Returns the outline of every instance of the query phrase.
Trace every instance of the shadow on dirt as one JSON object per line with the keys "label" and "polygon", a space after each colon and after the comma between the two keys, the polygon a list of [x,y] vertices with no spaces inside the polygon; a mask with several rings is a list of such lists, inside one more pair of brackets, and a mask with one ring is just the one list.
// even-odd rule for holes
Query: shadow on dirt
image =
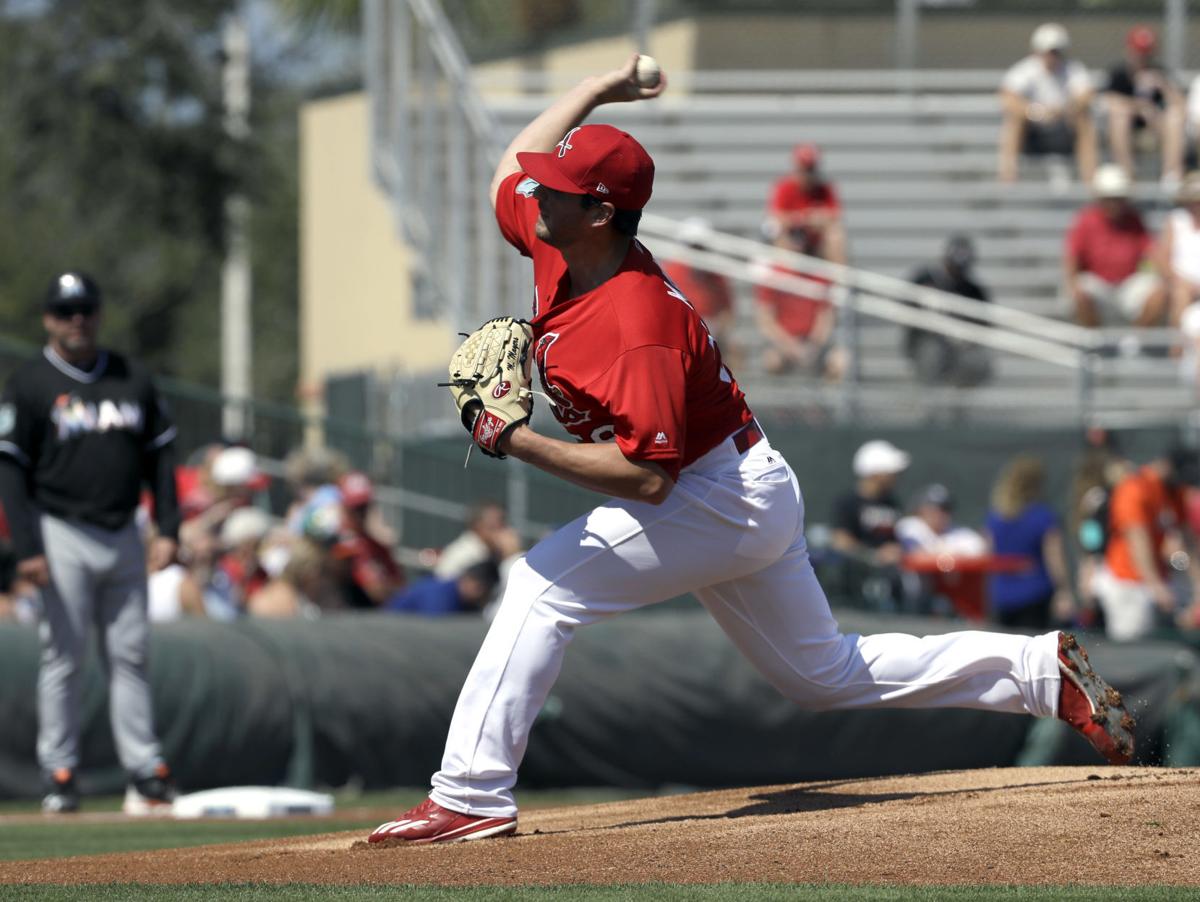
{"label": "shadow on dirt", "polygon": [[895,801],[914,801],[918,804],[944,797],[971,797],[982,794],[1053,786],[1059,788],[1073,784],[1084,784],[1099,778],[1094,775],[1076,781],[1032,782],[986,787],[966,787],[954,790],[867,793],[862,791],[842,793],[836,791],[837,787],[844,785],[862,786],[863,780],[830,782],[808,787],[798,787],[749,795],[750,803],[722,813],[708,814],[684,814],[644,820],[630,821],[601,828],[605,830],[687,821],[719,820],[755,816],[770,816],[858,807]]}

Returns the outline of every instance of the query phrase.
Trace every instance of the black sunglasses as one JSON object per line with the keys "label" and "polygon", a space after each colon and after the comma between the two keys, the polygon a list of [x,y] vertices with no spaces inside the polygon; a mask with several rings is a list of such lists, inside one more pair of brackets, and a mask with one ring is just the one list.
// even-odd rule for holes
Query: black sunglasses
{"label": "black sunglasses", "polygon": [[50,308],[48,312],[56,319],[65,320],[73,319],[76,315],[80,315],[84,317],[90,317],[96,314],[99,306],[91,304],[71,304],[69,305],[56,305]]}

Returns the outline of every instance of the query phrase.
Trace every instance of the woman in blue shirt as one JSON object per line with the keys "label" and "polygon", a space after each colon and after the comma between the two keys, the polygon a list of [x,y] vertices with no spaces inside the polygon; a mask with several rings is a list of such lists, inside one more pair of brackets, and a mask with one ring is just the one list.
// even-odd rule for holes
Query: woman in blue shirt
{"label": "woman in blue shirt", "polygon": [[1074,605],[1068,586],[1068,576],[1062,531],[1056,513],[1042,501],[1045,475],[1041,459],[1030,455],[1019,455],[1011,460],[1002,472],[994,487],[986,525],[993,553],[1022,556],[1030,560],[1031,568],[1019,572],[995,574],[990,579],[990,601],[993,620],[1003,626],[1045,629],[1051,624],[1052,610],[1056,619],[1064,619]]}

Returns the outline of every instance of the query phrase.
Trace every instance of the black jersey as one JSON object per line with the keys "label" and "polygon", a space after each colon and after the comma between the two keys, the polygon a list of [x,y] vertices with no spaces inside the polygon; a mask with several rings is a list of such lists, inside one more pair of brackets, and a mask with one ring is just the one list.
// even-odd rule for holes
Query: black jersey
{"label": "black jersey", "polygon": [[39,357],[26,362],[10,377],[0,402],[0,452],[16,460],[26,471],[29,497],[39,510],[61,517],[74,518],[110,529],[118,529],[128,523],[139,502],[148,463],[155,453],[173,440],[176,431],[147,371],[118,354],[102,351],[90,371],[75,368],[47,346]]}

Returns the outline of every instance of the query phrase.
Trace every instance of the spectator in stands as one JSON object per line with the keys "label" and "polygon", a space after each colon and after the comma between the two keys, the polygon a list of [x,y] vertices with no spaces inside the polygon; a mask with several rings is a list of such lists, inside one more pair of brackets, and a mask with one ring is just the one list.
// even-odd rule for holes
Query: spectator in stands
{"label": "spectator in stands", "polygon": [[1079,211],[1066,237],[1063,259],[1066,290],[1073,306],[1076,321],[1082,326],[1093,327],[1116,322],[1150,327],[1162,322],[1165,310],[1166,291],[1155,265],[1153,240],[1140,215],[1130,202],[1130,181],[1122,169],[1113,163],[1098,167],[1091,189],[1096,200]]}
{"label": "spectator in stands", "polygon": [[[992,364],[988,350],[983,346],[914,327],[905,330],[904,343],[906,353],[913,365],[917,379],[924,384],[947,383],[960,386],[974,386],[986,381],[991,374]],[[972,270],[975,260],[975,248],[967,235],[953,235],[947,241],[940,261],[920,267],[909,277],[912,282],[970,299],[989,302],[990,294],[976,280]],[[961,317],[969,321],[980,322],[967,317]]]}
{"label": "spectator in stands", "polygon": [[465,529],[458,537],[446,545],[439,556],[433,572],[439,579],[449,579],[457,577],[473,566],[490,560],[499,565],[520,552],[521,546],[520,537],[507,520],[507,514],[503,505],[493,500],[483,500],[475,504],[469,509]]}
{"label": "spectator in stands", "polygon": [[[846,354],[834,341],[836,311],[828,298],[834,288],[829,279],[772,262],[764,262],[755,267],[756,324],[766,343],[762,356],[763,368],[773,374],[798,371],[818,376],[830,381],[839,381],[846,368]],[[804,294],[764,283],[773,275],[802,276],[811,287]],[[776,237],[774,246],[803,253],[805,239],[803,228],[784,232]]]}
{"label": "spectator in stands", "polygon": [[[723,358],[732,366],[736,366],[732,332],[734,321],[734,296],[728,280],[725,276],[692,265],[684,261],[668,261],[663,268],[667,276],[704,320],[710,332],[720,345]],[[705,250],[712,230],[707,220],[699,217],[691,217],[682,222],[678,237],[680,242],[695,250]]]}
{"label": "spectator in stands", "polygon": [[[1188,525],[1186,509],[1186,488],[1200,485],[1200,460],[1194,450],[1177,447],[1122,479],[1112,490],[1104,564],[1095,575],[1092,587],[1103,611],[1107,635],[1116,640],[1137,639],[1153,631],[1161,623],[1173,619],[1180,606],[1170,580],[1167,561],[1172,549],[1186,549],[1190,560],[1195,561],[1195,540]],[[1200,567],[1190,566],[1193,599],[1200,599]]]}
{"label": "spectator in stands", "polygon": [[339,479],[343,520],[343,528],[332,553],[342,592],[351,608],[372,609],[385,603],[405,586],[406,579],[404,571],[378,533],[372,514],[374,489],[369,478],[361,472],[353,471]]}
{"label": "spectator in stands", "polygon": [[776,182],[769,200],[765,229],[770,240],[786,232],[799,252],[840,264],[846,263],[846,238],[841,217],[841,205],[834,187],[821,173],[819,148],[813,143],[801,143],[793,151],[793,171]]}
{"label": "spectator in stands", "polygon": [[473,565],[457,576],[450,578],[427,577],[413,584],[409,589],[394,596],[384,605],[388,611],[433,616],[480,612],[494,595],[500,578],[500,572],[496,563],[489,559]]}
{"label": "spectator in stands", "polygon": [[852,465],[856,481],[854,490],[840,497],[835,504],[832,520],[831,546],[840,553],[880,566],[892,566],[898,564],[904,552],[896,536],[896,525],[900,517],[900,508],[895,495],[895,487],[900,474],[909,467],[910,456],[886,440],[873,440],[862,445],[855,454]]}
{"label": "spectator in stands", "polygon": [[1005,74],[1000,89],[1003,117],[1000,145],[999,178],[1007,183],[1017,179],[1019,154],[1046,155],[1061,159],[1074,153],[1080,179],[1090,181],[1095,167],[1096,143],[1091,108],[1093,90],[1087,70],[1082,63],[1067,58],[1070,41],[1066,29],[1057,23],[1044,23],[1034,31],[1031,41],[1032,53],[1013,65]]}
{"label": "spectator in stands", "polygon": [[243,613],[249,598],[268,583],[269,577],[263,568],[259,555],[260,545],[272,527],[272,517],[255,507],[242,507],[232,512],[221,527],[220,544],[223,552],[218,559],[212,577],[211,588],[224,602],[238,613]]}
{"label": "spectator in stands", "polygon": [[1068,503],[1068,533],[1072,538],[1077,556],[1075,584],[1081,604],[1074,618],[1076,624],[1090,628],[1102,628],[1103,615],[1093,587],[1095,574],[1103,567],[1110,527],[1111,493],[1117,484],[1137,468],[1122,451],[1116,433],[1097,427],[1085,430],[1083,451],[1073,471]]}
{"label": "spectator in stands", "polygon": [[1056,514],[1044,501],[1045,468],[1040,458],[1029,455],[1018,455],[1005,466],[992,490],[991,505],[986,518],[986,532],[994,554],[1022,556],[1030,562],[1029,569],[1012,573],[996,573],[990,577],[989,593],[992,619],[1000,625],[1045,630],[1053,623],[1072,622],[1074,609],[1062,531]]}
{"label": "spectator in stands", "polygon": [[986,553],[987,547],[984,537],[971,528],[957,524],[953,518],[954,501],[949,489],[940,483],[925,486],[917,496],[912,507],[913,513],[900,519],[896,524],[895,531],[896,537],[905,553],[918,552],[969,557],[978,557]]}
{"label": "spectator in stands", "polygon": [[1171,324],[1180,328],[1185,309],[1200,299],[1200,170],[1188,174],[1175,198],[1176,208],[1169,213],[1164,224],[1158,250],[1158,264],[1168,276]]}
{"label": "spectator in stands", "polygon": [[272,619],[299,618],[311,619],[319,616],[322,608],[331,609],[337,608],[340,597],[332,584],[327,551],[316,543],[296,536],[288,530],[283,532],[285,544],[273,547],[286,550],[282,556],[274,555],[268,542],[262,553],[263,569],[274,569],[273,561],[282,566],[265,585],[250,596],[246,609],[249,616]]}
{"label": "spectator in stands", "polygon": [[344,454],[322,447],[298,449],[289,454],[284,463],[285,476],[293,498],[286,517],[289,526],[298,536],[304,533],[303,519],[315,509],[329,509],[331,505],[340,505],[340,496],[336,483],[350,468]]}
{"label": "spectator in stands", "polygon": [[[148,568],[148,616],[151,622],[169,622],[188,617],[205,618],[207,614],[203,588],[199,582],[185,566],[177,560],[160,569]],[[152,518],[146,515],[143,507],[137,512],[144,543],[149,548],[157,534],[157,528]]]}
{"label": "spectator in stands", "polygon": [[[190,515],[180,527],[180,558],[201,586],[214,585],[213,567],[220,552],[220,535],[225,523],[235,510],[255,505],[259,493],[269,485],[269,479],[260,471],[254,451],[240,446],[221,447],[214,452],[211,445],[205,456],[206,463],[201,471],[185,481]],[[210,610],[210,616],[222,616],[222,610]]]}
{"label": "spectator in stands", "polygon": [[1157,37],[1151,28],[1140,24],[1129,31],[1126,38],[1125,60],[1110,69],[1103,95],[1108,122],[1109,147],[1115,161],[1131,180],[1135,177],[1134,152],[1134,135],[1138,132],[1152,133],[1157,139],[1162,158],[1161,177],[1163,185],[1173,191],[1177,189],[1183,173],[1184,141],[1186,106],[1184,95],[1174,79],[1156,59]]}

